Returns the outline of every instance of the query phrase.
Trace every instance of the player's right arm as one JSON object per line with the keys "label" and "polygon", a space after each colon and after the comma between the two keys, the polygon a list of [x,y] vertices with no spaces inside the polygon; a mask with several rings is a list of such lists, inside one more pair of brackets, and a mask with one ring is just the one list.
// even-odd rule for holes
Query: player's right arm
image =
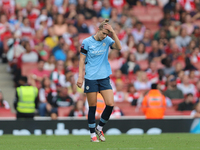
{"label": "player's right arm", "polygon": [[86,55],[85,55],[81,53],[80,54],[79,68],[79,74],[77,82],[77,85],[80,89],[82,87],[84,75],[83,74],[84,72],[83,71],[85,63]]}

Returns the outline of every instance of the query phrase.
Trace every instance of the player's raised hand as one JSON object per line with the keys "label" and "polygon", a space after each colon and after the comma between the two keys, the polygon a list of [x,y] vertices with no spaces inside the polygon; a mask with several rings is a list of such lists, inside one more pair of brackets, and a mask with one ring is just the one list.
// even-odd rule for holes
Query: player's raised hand
{"label": "player's raised hand", "polygon": [[114,32],[114,31],[111,25],[106,23],[105,25],[104,23],[104,29],[106,29],[112,33]]}
{"label": "player's raised hand", "polygon": [[77,85],[80,89],[81,88],[83,84],[83,80],[80,76],[77,81]]}

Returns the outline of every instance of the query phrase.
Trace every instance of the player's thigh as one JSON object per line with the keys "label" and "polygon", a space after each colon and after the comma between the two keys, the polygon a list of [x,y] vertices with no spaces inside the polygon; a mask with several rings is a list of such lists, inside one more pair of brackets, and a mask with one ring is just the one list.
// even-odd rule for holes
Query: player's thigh
{"label": "player's thigh", "polygon": [[114,106],[114,97],[113,90],[111,89],[107,89],[109,90],[104,90],[100,91],[101,94],[104,100],[106,105],[110,106]]}
{"label": "player's thigh", "polygon": [[86,93],[87,98],[89,106],[96,106],[97,102],[97,92],[89,92],[91,93]]}

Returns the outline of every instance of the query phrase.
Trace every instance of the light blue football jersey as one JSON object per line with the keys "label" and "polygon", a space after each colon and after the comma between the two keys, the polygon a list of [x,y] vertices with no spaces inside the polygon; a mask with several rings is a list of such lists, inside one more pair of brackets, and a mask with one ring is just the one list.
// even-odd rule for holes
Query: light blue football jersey
{"label": "light blue football jersey", "polygon": [[108,36],[101,41],[98,41],[92,36],[89,37],[83,40],[81,48],[87,51],[87,54],[80,52],[85,55],[86,55],[85,66],[85,79],[93,80],[102,79],[106,78],[107,77],[112,73],[110,65],[108,61],[108,57],[109,47],[111,47],[115,41],[111,38]]}

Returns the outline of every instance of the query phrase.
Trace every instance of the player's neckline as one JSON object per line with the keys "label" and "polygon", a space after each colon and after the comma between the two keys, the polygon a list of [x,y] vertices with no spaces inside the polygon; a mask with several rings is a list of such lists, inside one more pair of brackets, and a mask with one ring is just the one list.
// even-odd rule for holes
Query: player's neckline
{"label": "player's neckline", "polygon": [[94,35],[92,35],[92,37],[95,41],[100,42],[104,41],[106,38],[102,39],[104,40],[99,41],[94,38]]}

